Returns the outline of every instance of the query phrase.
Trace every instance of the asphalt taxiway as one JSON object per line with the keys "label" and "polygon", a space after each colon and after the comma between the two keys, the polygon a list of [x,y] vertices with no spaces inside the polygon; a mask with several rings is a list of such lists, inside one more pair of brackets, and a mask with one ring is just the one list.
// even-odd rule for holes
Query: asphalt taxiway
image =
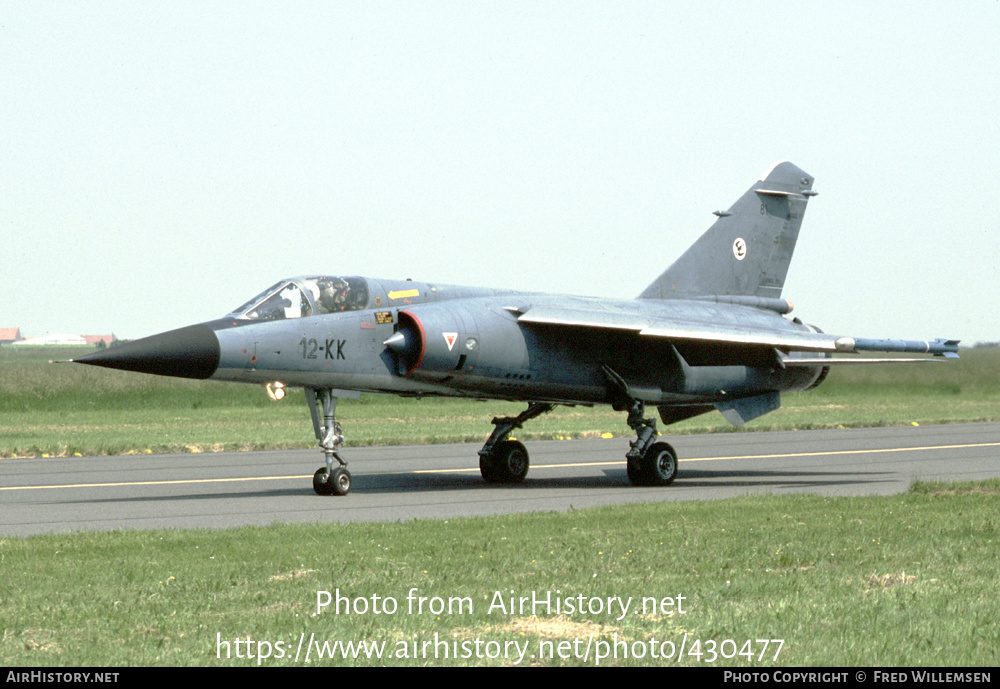
{"label": "asphalt taxiway", "polygon": [[346,448],[343,453],[355,478],[349,496],[321,497],[312,492],[312,473],[323,463],[320,450],[0,460],[0,535],[13,536],[55,532],[166,528],[216,528],[298,522],[382,521],[576,509],[609,504],[722,498],[746,494],[802,492],[829,495],[891,494],[904,491],[916,480],[976,480],[1000,477],[1000,423],[964,424],[785,432],[746,432],[665,437],[680,457],[678,478],[666,488],[630,486],[623,461],[629,438],[527,442],[532,467],[524,483],[512,486],[487,485],[480,478],[476,444]]}

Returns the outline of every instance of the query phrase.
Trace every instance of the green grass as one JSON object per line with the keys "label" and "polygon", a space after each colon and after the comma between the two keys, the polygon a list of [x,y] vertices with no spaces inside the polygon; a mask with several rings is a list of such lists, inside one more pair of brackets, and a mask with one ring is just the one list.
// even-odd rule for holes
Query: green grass
{"label": "green grass", "polygon": [[[527,665],[596,665],[595,651],[611,652],[615,640],[627,642],[629,657],[602,658],[601,665],[664,665],[648,655],[651,644],[664,654],[687,643],[680,665],[705,665],[714,653],[754,650],[754,657],[716,658],[714,664],[754,668],[780,666],[993,666],[1000,647],[1000,605],[995,586],[1000,481],[970,484],[920,484],[909,493],[891,497],[831,498],[812,496],[753,497],[483,518],[368,524],[274,526],[223,531],[153,531],[52,535],[0,541],[0,621],[0,657],[6,665],[69,666],[173,665],[256,665],[258,658],[236,658],[235,641],[270,644],[274,656],[260,664],[291,667],[299,639],[384,642],[388,651],[417,648],[417,658],[315,660],[308,664],[393,665],[510,665],[512,659],[451,658],[433,657],[435,637],[474,649],[474,641],[528,644]],[[560,597],[656,599],[675,598],[673,610],[624,615],[604,611],[557,615],[554,610],[489,610],[497,596],[507,599],[559,591]],[[317,614],[317,592],[338,590],[365,614],[327,608]],[[435,614],[427,610],[433,599],[467,599],[467,606]],[[427,599],[423,613],[410,615],[407,600],[411,588]],[[567,658],[532,657],[545,642],[570,654]],[[395,614],[374,614],[375,597],[397,603]],[[758,639],[782,639],[764,650]],[[581,657],[588,640],[592,645],[587,661]]]}
{"label": "green grass", "polygon": [[[282,403],[270,402],[261,387],[166,378],[83,366],[48,364],[49,359],[65,359],[80,354],[80,350],[42,350],[0,347],[0,457],[47,456],[298,448],[316,445],[302,390],[292,390]],[[748,424],[741,431],[894,425],[1000,420],[1000,350],[963,350],[961,360],[927,364],[838,367],[817,390],[784,395],[781,409]],[[350,445],[373,445],[481,441],[490,433],[493,416],[518,414],[524,404],[427,398],[420,401],[389,396],[364,396],[360,401],[342,400],[337,411]],[[527,424],[517,435],[525,439],[597,437],[601,435],[631,436],[623,414],[606,407],[562,407]],[[720,414],[711,413],[660,430],[671,434],[732,431]]]}

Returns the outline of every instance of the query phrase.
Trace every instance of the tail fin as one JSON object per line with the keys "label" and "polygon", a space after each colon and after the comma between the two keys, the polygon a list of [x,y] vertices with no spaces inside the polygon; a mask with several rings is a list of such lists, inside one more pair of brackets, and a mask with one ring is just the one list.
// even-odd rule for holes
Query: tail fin
{"label": "tail fin", "polygon": [[727,212],[715,211],[721,217],[677,260],[638,297],[644,299],[666,299],[705,295],[745,295],[772,298],[779,298],[795,246],[808,198],[816,194],[812,189],[813,178],[790,162],[782,162],[777,164],[759,180]]}

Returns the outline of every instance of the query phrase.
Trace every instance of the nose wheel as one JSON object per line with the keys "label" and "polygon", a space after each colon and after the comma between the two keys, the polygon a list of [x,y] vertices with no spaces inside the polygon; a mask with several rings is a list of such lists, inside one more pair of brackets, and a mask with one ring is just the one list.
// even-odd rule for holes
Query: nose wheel
{"label": "nose wheel", "polygon": [[350,473],[345,467],[341,466],[334,469],[332,476],[326,467],[322,467],[315,472],[313,479],[313,487],[315,492],[319,495],[327,496],[332,495],[344,496],[350,491],[352,477]]}

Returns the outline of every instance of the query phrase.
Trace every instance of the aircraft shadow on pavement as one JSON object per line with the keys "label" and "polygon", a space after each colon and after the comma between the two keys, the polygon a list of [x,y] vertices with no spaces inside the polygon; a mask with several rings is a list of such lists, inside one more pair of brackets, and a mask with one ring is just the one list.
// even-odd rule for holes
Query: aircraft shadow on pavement
{"label": "aircraft shadow on pavement", "polygon": [[[608,489],[649,492],[654,491],[680,491],[693,488],[758,487],[825,487],[892,482],[892,474],[888,472],[862,472],[763,470],[718,471],[702,470],[681,470],[672,486],[639,488],[630,484],[625,469],[605,469],[602,476],[572,476],[529,478],[518,484],[487,484],[477,474],[433,473],[385,473],[354,476],[353,496],[363,496],[463,490],[517,492],[543,490],[574,489],[599,491]],[[291,497],[342,502],[344,507],[350,507],[352,498],[319,497],[307,486],[295,485],[264,490],[158,495],[146,495],[100,498],[58,502],[84,504],[93,503],[164,502],[185,500],[254,499]]]}

